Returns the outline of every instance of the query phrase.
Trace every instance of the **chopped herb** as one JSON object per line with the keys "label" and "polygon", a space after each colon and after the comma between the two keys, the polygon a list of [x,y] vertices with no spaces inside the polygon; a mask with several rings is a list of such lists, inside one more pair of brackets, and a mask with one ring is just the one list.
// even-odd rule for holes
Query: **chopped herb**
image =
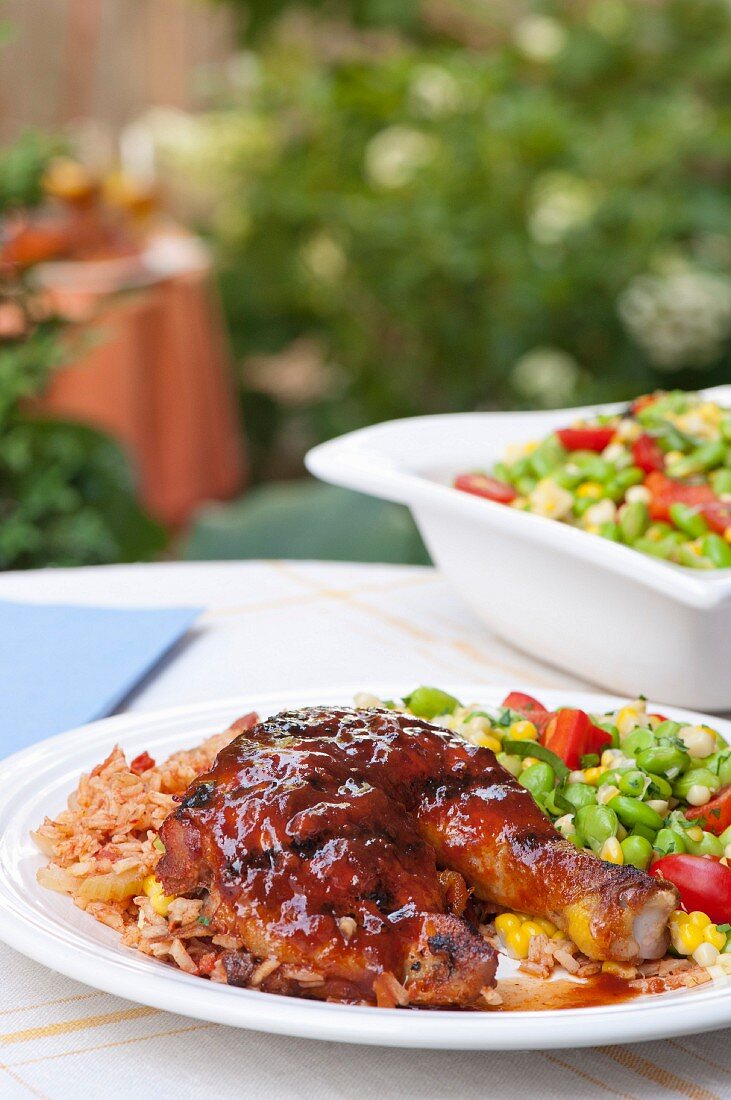
{"label": "chopped herb", "polygon": [[594,753],[595,754],[585,754],[580,757],[580,767],[583,769],[593,767],[599,765],[600,761],[599,755]]}
{"label": "chopped herb", "polygon": [[210,926],[211,921],[210,917],[204,916],[199,916],[197,922],[207,927]]}
{"label": "chopped herb", "polygon": [[165,853],[166,849],[164,844],[158,836],[153,842],[153,847],[158,851]]}
{"label": "chopped herb", "polygon": [[502,746],[504,753],[524,758],[530,756],[551,765],[558,778],[563,779],[570,775],[570,770],[562,759],[539,743],[534,741],[524,741],[504,740]]}

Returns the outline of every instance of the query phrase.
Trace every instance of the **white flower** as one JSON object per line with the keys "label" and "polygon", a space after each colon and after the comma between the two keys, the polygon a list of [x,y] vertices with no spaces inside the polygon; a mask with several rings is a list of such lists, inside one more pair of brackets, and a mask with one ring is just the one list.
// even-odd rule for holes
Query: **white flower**
{"label": "white flower", "polygon": [[514,365],[511,376],[514,385],[523,395],[541,405],[560,405],[571,398],[575,390],[580,374],[579,364],[571,355],[559,349],[550,347],[537,347],[522,356]]}
{"label": "white flower", "polygon": [[632,280],[618,300],[618,312],[627,330],[658,369],[675,370],[685,366],[705,366],[719,356],[723,343],[731,333],[731,278],[687,268],[662,275],[641,275]]}
{"label": "white flower", "polygon": [[307,270],[320,281],[332,283],[343,277],[347,266],[346,256],[340,244],[325,232],[319,232],[309,239],[302,247],[300,251],[300,257]]}
{"label": "white flower", "polygon": [[552,172],[541,175],[536,181],[532,190],[528,223],[529,232],[538,243],[548,245],[558,244],[567,233],[587,223],[592,217],[597,207],[597,195],[595,187],[585,179],[561,172]]}
{"label": "white flower", "polygon": [[435,138],[418,130],[398,125],[394,125],[379,132],[368,143],[365,153],[365,166],[367,174],[375,185],[385,189],[397,189],[408,185],[432,159],[436,151],[437,143]]}
{"label": "white flower", "polygon": [[547,16],[535,14],[525,17],[518,22],[514,31],[514,41],[519,50],[530,60],[541,62],[549,61],[556,57],[564,47],[566,39],[566,32],[559,22]]}
{"label": "white flower", "polygon": [[462,105],[463,98],[459,84],[452,74],[439,65],[425,64],[417,67],[413,76],[409,91],[409,98],[414,110],[425,117],[438,117],[452,113]]}

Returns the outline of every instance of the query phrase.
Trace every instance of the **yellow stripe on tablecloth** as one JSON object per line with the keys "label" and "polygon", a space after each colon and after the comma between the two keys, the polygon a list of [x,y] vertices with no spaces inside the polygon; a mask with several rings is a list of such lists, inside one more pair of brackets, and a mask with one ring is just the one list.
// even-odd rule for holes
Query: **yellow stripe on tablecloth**
{"label": "yellow stripe on tablecloth", "polygon": [[653,1082],[668,1090],[679,1093],[691,1100],[722,1100],[718,1094],[683,1078],[676,1074],[657,1065],[653,1062],[626,1048],[617,1046],[600,1048],[600,1053],[610,1058],[625,1068],[630,1070],[645,1079]]}
{"label": "yellow stripe on tablecloth", "polygon": [[37,1100],[48,1100],[47,1096],[25,1081],[8,1067],[0,1065],[0,1071],[4,1072],[19,1085],[27,1090],[29,1094],[37,1098]]}
{"label": "yellow stripe on tablecloth", "polygon": [[575,1066],[554,1054],[543,1051],[540,1054],[543,1058],[569,1071],[583,1079],[593,1084],[602,1090],[622,1098],[622,1100],[639,1100],[636,1094],[620,1091],[616,1089],[580,1068]]}
{"label": "yellow stripe on tablecloth", "polygon": [[0,1016],[4,1016],[38,1009],[46,1007],[53,1007],[73,1003],[78,1001],[101,997],[106,995],[100,991],[95,991],[87,993],[72,995],[67,997],[57,998],[20,1006],[12,1008],[0,1010]]}
{"label": "yellow stripe on tablecloth", "polygon": [[690,1056],[707,1065],[712,1068],[720,1070],[727,1076],[731,1076],[731,1069],[712,1059],[703,1054],[698,1053],[689,1046],[685,1045],[674,1039],[668,1039],[667,1043],[681,1052]]}
{"label": "yellow stripe on tablecloth", "polygon": [[440,635],[405,618],[377,607],[355,594],[354,590],[324,586],[314,578],[301,574],[289,563],[277,561],[270,563],[290,579],[298,580],[314,589],[321,597],[339,602],[357,611],[362,612],[405,634],[414,640],[431,645],[442,645],[453,649],[461,656],[465,656],[476,663],[486,665],[493,669],[546,688],[560,686],[558,679],[548,680],[544,674],[521,665],[509,664],[484,652],[466,640]]}
{"label": "yellow stripe on tablecloth", "polygon": [[159,1010],[146,1006],[141,1006],[120,1011],[100,1014],[21,1030],[0,1035],[0,1044],[6,1045],[14,1043],[25,1042],[84,1030],[117,1022],[126,1021],[157,1014]]}
{"label": "yellow stripe on tablecloth", "polygon": [[[82,1047],[22,1060],[11,1063],[14,1069],[82,1054],[93,1053],[132,1045],[159,1038],[165,1038],[202,1030],[209,1030],[220,1026],[213,1023],[202,1023],[154,1032],[149,1032],[143,1035]],[[9,1065],[0,1064],[0,1069],[9,1070]]]}

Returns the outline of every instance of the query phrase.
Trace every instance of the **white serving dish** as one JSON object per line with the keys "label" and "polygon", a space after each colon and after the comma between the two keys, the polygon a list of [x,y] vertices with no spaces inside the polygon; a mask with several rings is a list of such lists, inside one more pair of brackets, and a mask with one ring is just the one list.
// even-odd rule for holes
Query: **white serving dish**
{"label": "white serving dish", "polygon": [[[359,430],[315,447],[306,457],[307,468],[321,479],[409,506],[435,563],[471,607],[496,632],[525,651],[601,686],[631,695],[642,693],[674,703],[714,710],[731,709],[731,569],[704,574],[648,557],[634,550],[553,520],[518,511],[453,489],[450,482],[458,472],[488,467],[502,456],[507,445],[540,437],[582,415],[615,411],[623,406],[603,406],[535,412],[485,412],[439,415],[388,422]],[[703,391],[708,396],[731,406],[730,385]]]}
{"label": "white serving dish", "polygon": [[[118,743],[131,759],[145,748],[158,760],[226,728],[237,715],[255,710],[263,717],[293,707],[322,704],[351,705],[355,692],[367,688],[386,698],[399,696],[414,684],[393,683],[324,686],[318,690],[244,697],[114,717],[56,736],[0,761],[0,940],[36,961],[87,985],[149,1006],[203,1020],[264,1032],[351,1043],[412,1048],[470,1050],[522,1050],[587,1046],[648,1040],[725,1028],[731,1024],[731,984],[710,983],[695,988],[590,1007],[484,1013],[453,1010],[404,1011],[310,1001],[213,983],[183,972],[122,945],[118,934],[75,907],[69,898],[39,886],[35,874],[45,860],[29,836],[46,815],[54,816],[63,808],[81,773],[90,771]],[[622,699],[574,692],[541,691],[541,699],[550,708],[572,704],[593,713],[615,708]],[[463,700],[497,706],[506,691],[475,683],[442,685]],[[498,979],[517,977],[517,963],[501,955]],[[678,720],[694,723],[710,720],[698,713],[672,713]],[[714,727],[731,739],[731,723],[714,720]]]}

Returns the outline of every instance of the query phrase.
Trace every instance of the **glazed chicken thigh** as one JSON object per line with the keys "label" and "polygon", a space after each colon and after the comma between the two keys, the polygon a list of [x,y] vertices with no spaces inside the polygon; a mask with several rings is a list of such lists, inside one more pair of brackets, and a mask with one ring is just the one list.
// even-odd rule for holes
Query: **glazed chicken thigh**
{"label": "glazed chicken thigh", "polygon": [[[511,908],[552,919],[592,958],[631,960],[660,957],[667,947],[667,918],[676,905],[676,892],[634,868],[610,865],[562,840],[526,790],[498,764],[493,753],[419,719],[388,710],[310,709],[280,714],[240,733],[219,755],[211,771],[197,778],[159,832],[166,849],[156,871],[166,891],[177,895],[207,891],[215,930],[240,938],[251,956],[278,964],[276,990],[341,1000],[385,1004],[470,1005],[494,983],[496,953],[463,916],[469,888],[494,910]],[[228,963],[229,980],[236,983],[236,959]]]}

